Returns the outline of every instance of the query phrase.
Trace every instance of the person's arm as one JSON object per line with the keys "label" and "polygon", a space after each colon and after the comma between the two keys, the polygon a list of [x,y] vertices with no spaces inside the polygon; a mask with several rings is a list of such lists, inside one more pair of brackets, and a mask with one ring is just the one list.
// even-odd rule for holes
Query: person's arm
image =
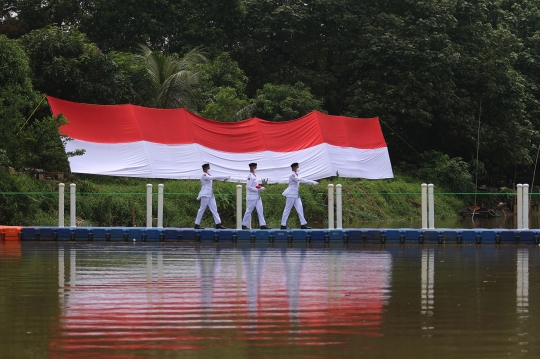
{"label": "person's arm", "polygon": [[291,180],[294,182],[298,182],[301,183],[304,181],[301,177],[297,176],[299,175],[291,174],[289,178]]}
{"label": "person's arm", "polygon": [[212,176],[212,179],[215,180],[226,180],[230,179],[230,176]]}
{"label": "person's arm", "polygon": [[[249,192],[254,193],[258,193],[260,190],[261,186],[257,186],[255,181],[251,178],[250,177],[246,183],[246,190]],[[257,188],[258,187],[260,188]]]}
{"label": "person's arm", "polygon": [[318,185],[318,182],[316,181],[305,179],[303,179],[303,183],[309,184],[312,185]]}
{"label": "person's arm", "polygon": [[302,178],[298,176],[293,176],[293,180],[297,182],[313,185],[318,185],[318,182],[307,179]]}

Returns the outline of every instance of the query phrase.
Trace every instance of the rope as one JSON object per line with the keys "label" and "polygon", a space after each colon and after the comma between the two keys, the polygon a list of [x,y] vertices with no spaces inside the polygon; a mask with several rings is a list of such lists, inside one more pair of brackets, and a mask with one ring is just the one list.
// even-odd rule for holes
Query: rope
{"label": "rope", "polygon": [[46,95],[45,94],[39,103],[31,114],[25,122],[19,129],[19,130],[16,135],[17,136],[25,125],[27,124],[30,119],[37,110],[43,101],[46,97]]}
{"label": "rope", "polygon": [[396,132],[387,124],[381,119],[379,118],[380,121],[386,126],[396,135],[405,143],[414,151],[420,156],[422,155],[411,145],[406,141]]}
{"label": "rope", "polygon": [[[343,195],[421,195],[421,192],[343,192]],[[77,192],[77,195],[146,195],[146,192]],[[43,192],[0,192],[0,195],[15,195],[19,194],[23,195],[34,194],[58,194],[58,191],[50,192]],[[474,195],[474,192],[434,192],[434,195]],[[496,196],[505,195],[516,195],[516,192],[498,192],[496,193],[493,192],[489,193],[477,193],[477,195],[483,195],[487,196],[492,195]],[[178,192],[164,192],[163,195],[180,195],[197,196],[199,192],[190,192],[186,193]],[[302,198],[317,196],[323,196],[327,194],[326,192],[322,193],[308,194],[303,194]],[[214,193],[214,196],[236,196],[236,193]],[[282,194],[262,194],[261,197],[269,197],[282,196]],[[529,192],[529,195],[540,195],[540,193]],[[64,193],[68,195],[71,193],[67,189]],[[152,192],[152,195],[158,195],[158,192]],[[243,197],[245,197],[245,192],[242,193]]]}

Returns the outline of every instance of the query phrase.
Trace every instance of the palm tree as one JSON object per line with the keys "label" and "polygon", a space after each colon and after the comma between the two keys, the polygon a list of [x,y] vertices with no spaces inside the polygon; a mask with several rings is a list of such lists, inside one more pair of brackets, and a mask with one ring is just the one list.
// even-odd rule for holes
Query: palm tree
{"label": "palm tree", "polygon": [[140,53],[134,55],[134,60],[143,64],[145,70],[143,76],[135,79],[134,84],[136,88],[135,92],[139,96],[146,106],[157,108],[177,108],[184,107],[190,109],[195,109],[198,99],[195,90],[199,84],[199,76],[197,72],[192,71],[195,64],[208,61],[199,48],[195,48],[181,58],[176,55],[167,55],[157,51],[153,51],[145,45],[140,45]]}

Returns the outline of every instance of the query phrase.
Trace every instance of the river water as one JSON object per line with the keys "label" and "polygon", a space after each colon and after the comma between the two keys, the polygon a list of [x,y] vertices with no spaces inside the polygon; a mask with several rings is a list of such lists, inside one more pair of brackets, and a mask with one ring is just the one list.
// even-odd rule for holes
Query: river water
{"label": "river water", "polygon": [[539,247],[518,245],[322,244],[273,244],[113,243],[0,242],[0,358],[384,358],[534,358],[540,355],[540,332],[539,309],[540,294]]}

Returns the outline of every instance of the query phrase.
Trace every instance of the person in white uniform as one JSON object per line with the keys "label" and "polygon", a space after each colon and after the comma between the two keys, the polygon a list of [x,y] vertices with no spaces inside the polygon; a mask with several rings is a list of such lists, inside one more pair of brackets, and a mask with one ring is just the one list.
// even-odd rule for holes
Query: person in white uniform
{"label": "person in white uniform", "polygon": [[260,185],[257,177],[255,171],[257,167],[257,163],[250,163],[249,166],[250,170],[250,174],[248,176],[246,184],[246,192],[247,206],[245,214],[243,218],[242,225],[242,229],[248,229],[248,222],[250,221],[250,217],[255,208],[257,211],[260,227],[260,229],[269,229],[266,225],[263,212],[263,206],[262,201],[260,193],[266,189]]}
{"label": "person in white uniform", "polygon": [[205,229],[200,226],[201,219],[207,207],[209,208],[213,216],[216,225],[215,226],[216,229],[227,229],[221,224],[221,220],[217,210],[217,207],[212,187],[213,180],[226,180],[230,178],[229,176],[212,176],[210,173],[210,166],[208,163],[201,165],[204,173],[201,177],[201,189],[196,200],[200,200],[200,207],[197,214],[195,221],[195,229]]}
{"label": "person in white uniform", "polygon": [[298,174],[299,164],[295,162],[291,166],[292,172],[289,176],[289,184],[286,190],[281,194],[286,197],[286,202],[281,222],[281,229],[287,229],[287,221],[291,210],[293,206],[297,211],[301,226],[301,229],[311,229],[307,226],[307,222],[304,217],[302,201],[299,195],[299,187],[300,183],[304,183],[312,185],[318,185],[318,182],[306,179],[301,178]]}

